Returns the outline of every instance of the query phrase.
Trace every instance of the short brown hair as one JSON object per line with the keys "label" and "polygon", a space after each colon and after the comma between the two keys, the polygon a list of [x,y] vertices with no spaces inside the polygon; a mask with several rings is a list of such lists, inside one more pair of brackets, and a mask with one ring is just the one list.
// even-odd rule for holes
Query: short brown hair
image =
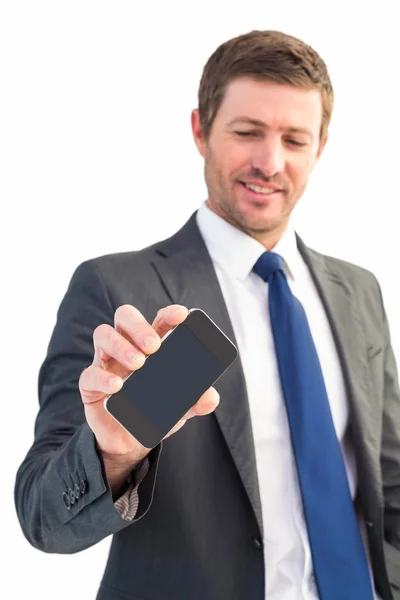
{"label": "short brown hair", "polygon": [[242,76],[246,76],[263,81],[267,80],[303,88],[320,90],[322,103],[322,120],[320,134],[320,141],[325,138],[332,115],[334,99],[332,84],[325,63],[314,49],[297,38],[279,31],[269,30],[264,31],[254,30],[225,42],[217,48],[208,60],[204,68],[198,91],[199,115],[204,137],[208,139],[216,115],[222,103],[227,86],[232,80]]}

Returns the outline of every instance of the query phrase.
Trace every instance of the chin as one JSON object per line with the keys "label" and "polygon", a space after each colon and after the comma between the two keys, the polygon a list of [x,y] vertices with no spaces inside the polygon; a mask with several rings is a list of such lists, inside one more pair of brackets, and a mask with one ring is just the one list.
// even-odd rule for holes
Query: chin
{"label": "chin", "polygon": [[272,210],[268,207],[261,207],[259,208],[255,207],[254,209],[248,210],[241,212],[240,216],[243,222],[247,222],[248,224],[259,225],[270,225],[276,223],[282,222],[284,220],[284,216],[282,214]]}

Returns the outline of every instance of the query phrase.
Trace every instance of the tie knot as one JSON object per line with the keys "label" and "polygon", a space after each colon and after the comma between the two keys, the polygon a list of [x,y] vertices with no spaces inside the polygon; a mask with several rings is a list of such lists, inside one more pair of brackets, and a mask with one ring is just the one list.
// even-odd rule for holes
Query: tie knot
{"label": "tie knot", "polygon": [[269,252],[265,251],[260,257],[254,265],[253,270],[266,282],[271,274],[280,270],[283,270],[283,266],[284,262],[282,257],[278,254],[273,252]]}

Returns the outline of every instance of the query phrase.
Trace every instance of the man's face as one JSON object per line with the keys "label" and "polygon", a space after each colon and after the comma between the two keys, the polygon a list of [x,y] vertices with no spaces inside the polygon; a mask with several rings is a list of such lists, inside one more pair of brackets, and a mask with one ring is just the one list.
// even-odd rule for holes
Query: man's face
{"label": "man's face", "polygon": [[[309,176],[324,147],[326,139],[320,144],[319,136],[322,117],[322,107],[320,91],[303,89],[267,81],[258,81],[245,76],[233,81],[228,85],[223,102],[217,114],[207,142],[203,137],[197,108],[192,114],[192,129],[197,146],[205,161],[205,178],[209,196],[207,203],[212,210],[240,229],[262,242],[277,242],[287,226],[290,214],[305,190]],[[248,189],[252,183],[264,189]],[[273,186],[279,190],[270,192],[269,185]]]}

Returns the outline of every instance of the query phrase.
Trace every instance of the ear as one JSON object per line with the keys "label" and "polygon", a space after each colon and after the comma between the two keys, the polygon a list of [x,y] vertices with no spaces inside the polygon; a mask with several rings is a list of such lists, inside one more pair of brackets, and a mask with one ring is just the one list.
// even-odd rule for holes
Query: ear
{"label": "ear", "polygon": [[194,109],[191,114],[191,123],[193,136],[198,150],[202,157],[205,157],[206,144],[203,135],[202,127],[200,121],[199,113],[198,109]]}
{"label": "ear", "polygon": [[316,157],[316,162],[318,161],[321,156],[327,142],[329,136],[328,133],[322,141],[321,141]]}

